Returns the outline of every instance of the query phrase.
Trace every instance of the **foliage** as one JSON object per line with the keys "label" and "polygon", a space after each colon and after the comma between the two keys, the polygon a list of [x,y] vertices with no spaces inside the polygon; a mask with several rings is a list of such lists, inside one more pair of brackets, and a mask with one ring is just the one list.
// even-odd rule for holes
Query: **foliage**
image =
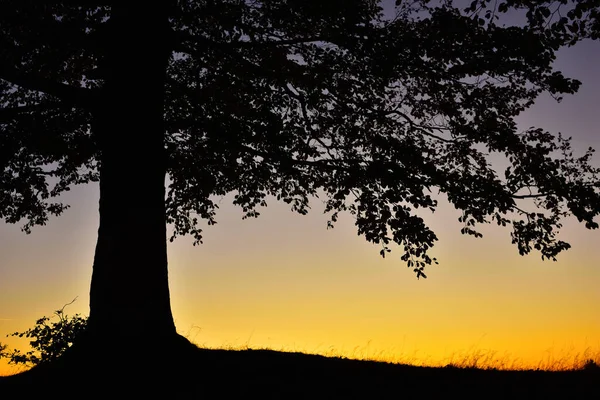
{"label": "foliage", "polygon": [[600,39],[600,0],[579,0],[575,1],[565,0],[506,0],[492,5],[491,0],[474,0],[468,9],[473,12],[482,13],[487,16],[493,15],[496,10],[498,14],[509,12],[509,10],[516,9],[526,10],[526,16],[529,26],[552,37],[560,43],[572,45],[583,39],[590,39],[595,40]]}
{"label": "foliage", "polygon": [[[235,192],[234,203],[242,208],[245,218],[258,216],[269,195],[290,205],[293,212],[308,213],[310,198],[323,197],[331,228],[342,211],[352,214],[359,234],[381,246],[384,257],[393,242],[402,249],[401,259],[422,278],[425,266],[437,261],[429,253],[437,238],[416,209],[437,210],[439,193],[461,211],[461,233],[481,237],[476,225],[488,223],[512,226],[512,240],[522,255],[534,249],[550,260],[570,245],[557,238],[564,218],[572,214],[590,230],[599,227],[595,219],[600,212],[599,170],[590,164],[593,149],[579,156],[573,154],[569,139],[535,127],[520,132],[514,120],[544,92],[556,97],[575,93],[581,83],[553,69],[556,49],[583,37],[561,37],[557,27],[543,28],[534,17],[526,27],[496,23],[496,17],[511,8],[536,7],[536,2],[514,0],[506,2],[475,1],[466,11],[447,1],[397,1],[394,18],[385,18],[380,0],[255,0],[183,0],[160,3],[169,25],[155,51],[169,54],[164,79],[164,138],[170,182],[166,203],[166,220],[174,226],[172,238],[190,234],[198,244],[202,239],[200,220],[216,223],[217,197]],[[4,0],[0,1],[0,195],[0,218],[12,223],[25,220],[25,231],[64,211],[65,204],[50,201],[73,185],[98,180],[102,156],[94,129],[109,99],[105,90],[125,63],[119,63],[121,41],[137,29],[152,29],[149,8],[136,8],[137,3],[102,0],[69,0],[45,2],[30,0]],[[491,156],[504,158],[510,166],[501,174],[492,167]]]}
{"label": "foliage", "polygon": [[32,349],[28,352],[24,353],[17,349],[11,351],[7,351],[7,346],[0,344],[0,358],[7,358],[10,364],[20,364],[28,366],[32,366],[37,365],[55,360],[67,350],[74,342],[79,335],[85,330],[87,323],[87,318],[77,314],[70,316],[64,313],[64,307],[54,312],[54,317],[56,320],[51,322],[51,318],[45,316],[37,320],[34,327],[24,332],[16,332],[6,336],[22,337],[31,339],[29,343]]}

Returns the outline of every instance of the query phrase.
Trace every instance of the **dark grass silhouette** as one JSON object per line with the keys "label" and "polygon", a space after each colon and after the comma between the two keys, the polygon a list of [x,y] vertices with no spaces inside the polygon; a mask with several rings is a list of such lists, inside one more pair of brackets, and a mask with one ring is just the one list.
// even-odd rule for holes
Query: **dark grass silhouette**
{"label": "dark grass silhouette", "polygon": [[[362,361],[333,357],[266,350],[213,350],[199,348],[180,336],[178,352],[163,353],[163,343],[143,343],[147,350],[144,354],[129,353],[127,344],[113,345],[95,349],[94,355],[77,360],[78,355],[69,353],[58,362],[0,379],[0,392],[5,399],[11,395],[28,398],[47,390],[57,390],[62,398],[79,398],[84,392],[94,398],[101,394],[121,399],[123,394],[138,396],[165,394],[169,398],[184,396],[188,398],[266,398],[289,399],[376,398],[444,398],[527,399],[538,398],[589,399],[600,398],[600,369],[592,364],[581,370],[557,372],[545,371],[505,371],[450,367],[420,367],[371,361]],[[122,357],[106,356],[120,353]]]}

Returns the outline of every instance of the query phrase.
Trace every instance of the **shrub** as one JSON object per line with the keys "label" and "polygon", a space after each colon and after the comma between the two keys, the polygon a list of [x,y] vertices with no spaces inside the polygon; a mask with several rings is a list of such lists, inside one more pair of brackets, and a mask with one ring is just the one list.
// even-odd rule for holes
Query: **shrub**
{"label": "shrub", "polygon": [[27,366],[33,366],[54,360],[64,353],[73,343],[80,333],[84,331],[87,325],[87,317],[76,314],[72,316],[65,315],[64,307],[73,303],[73,301],[54,312],[53,318],[57,320],[51,322],[51,318],[45,316],[37,320],[34,327],[24,332],[17,332],[7,335],[21,338],[25,337],[31,339],[29,343],[32,350],[24,353],[16,349],[11,351],[7,351],[7,346],[0,343],[0,358],[8,358],[10,364],[19,364]]}

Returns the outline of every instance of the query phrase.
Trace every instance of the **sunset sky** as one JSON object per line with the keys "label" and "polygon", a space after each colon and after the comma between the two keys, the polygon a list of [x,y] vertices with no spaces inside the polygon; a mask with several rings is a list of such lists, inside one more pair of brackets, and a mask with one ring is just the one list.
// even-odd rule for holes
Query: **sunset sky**
{"label": "sunset sky", "polygon": [[[600,353],[600,231],[588,231],[574,219],[567,220],[560,236],[573,246],[555,262],[542,260],[537,252],[523,258],[510,242],[509,230],[494,226],[482,227],[483,240],[460,235],[459,213],[445,203],[426,220],[440,237],[433,252],[441,264],[427,269],[428,279],[417,280],[414,273],[400,261],[400,248],[382,260],[378,248],[357,235],[351,216],[345,214],[333,230],[327,230],[321,201],[316,198],[307,217],[291,213],[287,205],[271,199],[259,218],[241,221],[241,210],[230,205],[231,197],[223,198],[216,226],[206,228],[204,245],[192,246],[192,238],[184,238],[168,245],[172,307],[178,330],[198,344],[212,347],[247,346],[442,364],[463,354],[487,349],[522,364],[534,366],[548,358],[583,352],[587,348]],[[47,226],[35,228],[30,236],[20,232],[20,225],[0,224],[0,342],[26,349],[27,341],[3,336],[32,327],[36,319],[53,312],[78,296],[78,300],[65,311],[87,315],[92,262],[98,224],[98,186],[89,185],[75,188],[63,198],[72,206],[62,217],[51,219]],[[560,104],[545,96],[518,119],[522,128],[537,126],[572,137],[578,152],[590,146],[600,150],[600,78],[600,42],[586,42],[560,52],[556,66],[566,74],[584,82],[578,94],[565,97]],[[16,371],[0,359],[0,375]],[[594,164],[600,166],[600,154],[595,157]],[[139,336],[146,334],[141,326]]]}

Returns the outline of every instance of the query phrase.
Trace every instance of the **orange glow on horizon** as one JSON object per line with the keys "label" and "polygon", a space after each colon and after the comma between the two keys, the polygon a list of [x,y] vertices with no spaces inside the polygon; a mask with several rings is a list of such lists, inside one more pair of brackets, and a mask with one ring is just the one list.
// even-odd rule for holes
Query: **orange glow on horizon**
{"label": "orange glow on horizon", "polygon": [[[265,210],[264,219],[237,221],[236,214],[225,215],[216,227],[208,232],[205,245],[195,248],[184,240],[170,244],[170,280],[173,311],[179,331],[197,344],[207,347],[250,347],[430,365],[471,362],[478,357],[479,365],[513,368],[567,367],[586,358],[600,356],[600,318],[598,314],[600,273],[594,260],[599,260],[598,232],[589,233],[575,223],[566,223],[565,230],[578,239],[573,248],[560,257],[558,262],[543,262],[535,255],[521,258],[503,232],[488,228],[483,239],[459,236],[442,228],[456,219],[450,210],[444,210],[433,226],[441,240],[434,250],[441,264],[429,268],[427,280],[416,280],[414,274],[403,266],[394,252],[383,260],[374,246],[352,234],[351,219],[343,218],[334,230],[321,229],[325,219],[317,212],[310,216],[290,215],[283,205],[272,205]],[[70,280],[65,274],[51,286],[40,280],[24,281],[21,289],[33,293],[27,300],[19,296],[20,291],[2,292],[5,319],[0,321],[0,334],[27,330],[41,315],[49,315],[76,296],[80,299],[66,309],[68,314],[87,314],[89,275]],[[0,341],[26,350],[27,340],[8,338]],[[21,305],[22,315],[7,307],[8,295]],[[0,367],[0,374],[15,372],[4,363]],[[93,245],[84,250],[91,261]],[[252,233],[261,228],[265,234],[258,238]],[[94,232],[90,226],[89,243],[93,243]],[[40,232],[39,241],[49,240]],[[304,238],[305,232],[312,232],[309,239]],[[21,269],[34,268],[22,263]],[[67,272],[74,266],[65,265]]]}

